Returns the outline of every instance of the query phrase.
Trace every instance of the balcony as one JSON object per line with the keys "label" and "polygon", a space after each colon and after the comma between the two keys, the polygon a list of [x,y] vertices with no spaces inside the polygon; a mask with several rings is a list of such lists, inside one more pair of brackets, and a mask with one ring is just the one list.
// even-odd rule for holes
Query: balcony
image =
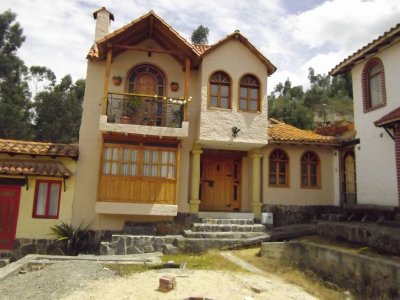
{"label": "balcony", "polygon": [[100,115],[100,130],[104,132],[117,132],[127,134],[136,134],[154,136],[176,137],[181,138],[187,137],[189,124],[185,119],[185,110],[189,100],[181,98],[168,98],[160,96],[156,96],[126,93],[121,94],[113,93],[109,93],[107,101],[106,115]]}

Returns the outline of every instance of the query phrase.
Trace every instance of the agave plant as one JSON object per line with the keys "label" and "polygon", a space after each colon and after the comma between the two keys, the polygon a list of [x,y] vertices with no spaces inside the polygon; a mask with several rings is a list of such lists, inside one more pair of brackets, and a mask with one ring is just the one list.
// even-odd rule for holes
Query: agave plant
{"label": "agave plant", "polygon": [[51,231],[57,236],[57,242],[61,250],[65,255],[69,255],[76,256],[81,252],[85,252],[87,247],[89,238],[89,234],[88,225],[82,229],[82,221],[78,228],[73,228],[73,226],[62,221],[60,225],[55,225],[51,227]]}

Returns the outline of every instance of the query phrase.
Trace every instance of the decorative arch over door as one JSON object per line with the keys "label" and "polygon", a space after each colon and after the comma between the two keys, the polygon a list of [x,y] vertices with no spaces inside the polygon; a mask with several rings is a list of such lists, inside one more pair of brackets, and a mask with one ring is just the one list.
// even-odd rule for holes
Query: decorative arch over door
{"label": "decorative arch over door", "polygon": [[[164,73],[160,69],[153,65],[149,64],[143,64],[135,67],[128,73],[127,92],[130,93],[152,96],[156,95],[164,97],[166,82]],[[141,103],[135,114],[136,121],[138,124],[159,126],[165,126],[165,104],[161,101],[157,101],[152,98],[147,98],[143,95]]]}

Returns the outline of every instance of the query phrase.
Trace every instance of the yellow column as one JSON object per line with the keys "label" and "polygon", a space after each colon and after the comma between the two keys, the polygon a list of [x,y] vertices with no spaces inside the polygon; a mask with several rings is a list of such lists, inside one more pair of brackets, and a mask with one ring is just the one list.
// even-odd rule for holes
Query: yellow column
{"label": "yellow column", "polygon": [[198,213],[200,201],[199,198],[200,173],[200,157],[203,151],[201,150],[201,146],[197,144],[195,144],[192,151],[191,150],[192,156],[192,164],[191,185],[190,206],[190,212],[193,213]]}
{"label": "yellow column", "polygon": [[252,211],[255,215],[256,219],[261,217],[261,204],[260,200],[261,190],[261,160],[262,154],[261,149],[252,149],[249,153],[249,158],[251,159],[252,167]]}

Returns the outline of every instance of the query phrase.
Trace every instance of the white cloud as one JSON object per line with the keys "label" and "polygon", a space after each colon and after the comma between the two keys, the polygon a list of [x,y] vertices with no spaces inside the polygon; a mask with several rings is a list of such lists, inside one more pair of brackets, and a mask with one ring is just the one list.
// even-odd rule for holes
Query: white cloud
{"label": "white cloud", "polygon": [[396,24],[400,13],[400,7],[397,0],[379,0],[373,1],[351,0],[333,0],[314,5],[311,9],[303,10],[296,6],[297,14],[289,14],[293,7],[288,7],[291,1],[283,0],[273,0],[269,1],[255,0],[248,2],[240,0],[202,0],[201,2],[192,0],[179,1],[171,0],[132,0],[128,2],[121,0],[86,0],[82,1],[74,0],[1,0],[0,5],[0,12],[9,9],[15,12],[27,38],[19,53],[27,65],[45,65],[56,73],[58,78],[70,73],[75,80],[86,76],[86,54],[93,40],[95,22],[91,13],[102,6],[106,7],[115,15],[115,20],[112,24],[113,31],[151,10],[155,12],[185,37],[189,39],[191,32],[201,24],[210,28],[209,42],[214,43],[238,28],[279,70],[269,78],[269,91],[276,83],[286,80],[288,76],[294,84],[308,84],[308,67],[313,67],[317,73],[326,73],[344,58]]}

